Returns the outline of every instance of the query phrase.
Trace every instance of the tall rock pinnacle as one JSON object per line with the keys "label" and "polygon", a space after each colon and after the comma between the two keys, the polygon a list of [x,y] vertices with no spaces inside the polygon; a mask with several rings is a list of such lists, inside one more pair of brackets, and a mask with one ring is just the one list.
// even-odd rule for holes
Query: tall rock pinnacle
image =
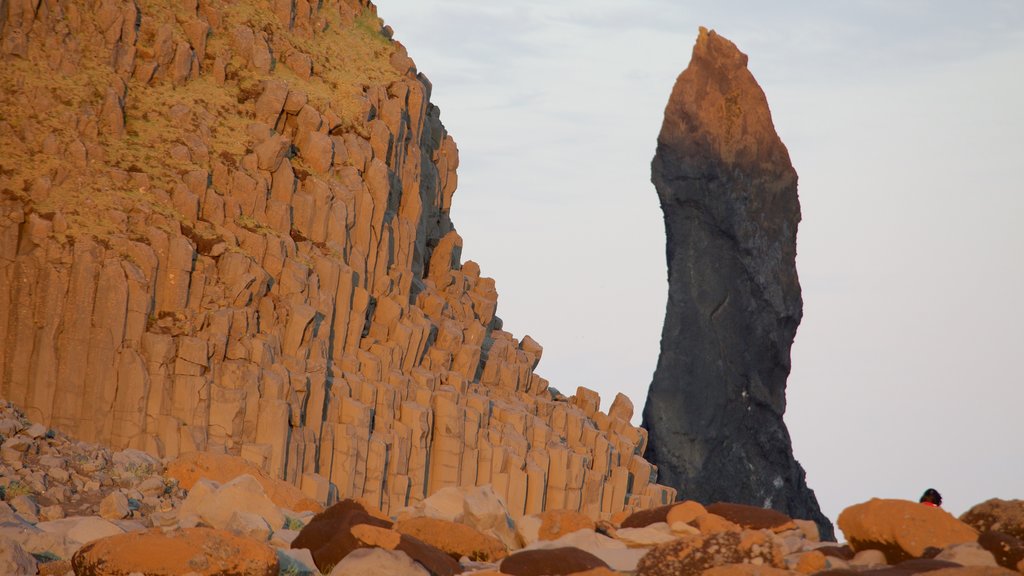
{"label": "tall rock pinnacle", "polygon": [[805,484],[805,472],[793,456],[790,437],[784,422],[786,380],[790,371],[790,351],[802,314],[801,292],[795,264],[797,226],[801,218],[795,173],[786,148],[774,128],[765,95],[747,68],[747,57],[725,38],[701,28],[689,67],[679,76],[669,100],[652,167],[652,179],[659,195],[666,227],[669,294],[659,359],[643,415],[650,439],[645,458],[658,465],[660,481],[679,489],[682,497],[704,502],[727,501],[764,506],[818,522],[823,537],[832,538],[832,524],[822,515],[813,492]]}

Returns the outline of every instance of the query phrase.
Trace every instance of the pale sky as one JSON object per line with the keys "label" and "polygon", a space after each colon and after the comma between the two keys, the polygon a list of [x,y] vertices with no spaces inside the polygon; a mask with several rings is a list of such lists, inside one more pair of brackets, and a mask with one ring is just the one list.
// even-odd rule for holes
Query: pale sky
{"label": "pale sky", "polygon": [[957,515],[989,497],[1024,498],[1024,118],[1024,2],[1017,0],[962,1],[746,2],[646,0],[502,0],[378,0],[378,10],[434,86],[432,98],[460,149],[460,183],[452,217],[465,242],[463,254],[497,282],[501,319],[515,336],[531,335],[546,348],[538,372],[567,395],[580,385],[600,391],[605,410],[619,390],[634,400],[638,420],[657,360],[667,289],[663,221],[649,173],[663,112],[675,78],[686,66],[700,25],[726,36],[750,57],[748,65],[767,95],[776,125],[798,173],[803,217],[798,236],[798,263],[805,311],[794,347],[786,419],[798,458],[825,514],[834,521],[844,507],[875,497],[916,499],[928,486],[943,492],[946,509]]}

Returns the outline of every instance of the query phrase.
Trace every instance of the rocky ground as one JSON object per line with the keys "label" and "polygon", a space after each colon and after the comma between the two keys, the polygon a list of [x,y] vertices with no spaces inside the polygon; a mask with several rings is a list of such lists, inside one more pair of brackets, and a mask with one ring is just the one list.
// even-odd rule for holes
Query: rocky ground
{"label": "rocky ground", "polygon": [[957,519],[940,509],[900,500],[874,500],[847,508],[838,520],[850,543],[821,542],[813,522],[793,519],[774,511],[727,503],[705,506],[691,501],[595,520],[579,512],[549,511],[513,519],[490,487],[447,488],[390,518],[356,500],[344,500],[326,509],[293,486],[271,478],[240,458],[209,453],[193,454],[165,463],[137,450],[115,451],[75,440],[30,421],[6,402],[0,402],[0,495],[0,574],[126,575],[130,574],[389,575],[565,575],[569,574],[654,576],[707,573],[711,575],[864,574],[887,576],[934,572],[934,576],[1024,574],[1024,501],[989,500]]}

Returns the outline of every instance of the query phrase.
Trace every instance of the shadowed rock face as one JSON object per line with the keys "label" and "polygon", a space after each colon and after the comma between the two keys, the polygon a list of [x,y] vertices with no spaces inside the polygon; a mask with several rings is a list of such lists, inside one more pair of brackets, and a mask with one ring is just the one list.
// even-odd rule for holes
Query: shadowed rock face
{"label": "shadowed rock face", "polygon": [[805,481],[805,473],[793,457],[790,438],[783,420],[786,380],[790,371],[790,351],[802,314],[802,298],[795,264],[797,227],[801,217],[797,191],[797,176],[786,149],[774,129],[766,98],[746,66],[748,57],[715,32],[701,29],[689,67],[679,76],[669,100],[651,171],[663,211],[666,229],[669,294],[660,355],[643,416],[650,438],[645,457],[659,466],[659,480],[680,489],[680,496],[706,503],[724,501],[770,507],[795,517],[816,520],[823,538],[832,538],[833,530]]}

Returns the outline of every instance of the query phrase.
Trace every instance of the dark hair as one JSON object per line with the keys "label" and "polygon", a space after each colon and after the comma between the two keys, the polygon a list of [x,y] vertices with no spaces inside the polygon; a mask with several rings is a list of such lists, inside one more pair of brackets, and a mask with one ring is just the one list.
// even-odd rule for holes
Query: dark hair
{"label": "dark hair", "polygon": [[931,503],[941,507],[942,500],[942,496],[937,490],[933,488],[929,488],[924,492],[919,501],[919,502],[924,503]]}

